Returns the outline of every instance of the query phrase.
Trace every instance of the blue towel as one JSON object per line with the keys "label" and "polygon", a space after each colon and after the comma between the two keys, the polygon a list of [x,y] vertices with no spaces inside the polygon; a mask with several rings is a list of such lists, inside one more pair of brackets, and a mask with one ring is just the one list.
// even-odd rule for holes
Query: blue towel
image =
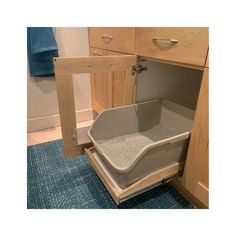
{"label": "blue towel", "polygon": [[33,76],[53,76],[54,74],[53,57],[58,57],[58,49],[56,41],[54,37],[53,31],[52,27],[28,27],[27,30],[27,42],[28,56],[30,75]]}

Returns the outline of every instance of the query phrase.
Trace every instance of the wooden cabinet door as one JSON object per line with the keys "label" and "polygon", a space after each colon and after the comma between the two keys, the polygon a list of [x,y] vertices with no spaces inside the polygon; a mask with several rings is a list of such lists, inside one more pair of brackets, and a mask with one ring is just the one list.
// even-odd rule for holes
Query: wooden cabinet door
{"label": "wooden cabinet door", "polygon": [[208,136],[209,132],[208,130],[209,126],[208,121],[208,68],[205,68],[202,81],[198,102],[191,136],[185,168],[184,172],[183,181],[185,188],[189,191],[199,200],[206,206],[208,207],[209,179],[208,181],[209,176],[208,163],[209,159],[208,146]]}
{"label": "wooden cabinet door", "polygon": [[72,78],[73,74],[86,73],[110,73],[124,71],[125,84],[124,88],[123,101],[124,105],[132,104],[134,99],[133,96],[134,87],[136,80],[136,76],[132,74],[132,67],[137,63],[137,57],[134,55],[113,55],[111,56],[90,56],[86,57],[64,58],[60,57],[54,59],[54,63],[56,83],[60,118],[61,123],[62,137],[64,145],[64,153],[65,157],[69,157],[79,155],[81,154],[81,146],[77,143],[79,143],[78,137],[75,134],[77,130],[76,123],[75,107],[74,94],[73,82]]}
{"label": "wooden cabinet door", "polygon": [[[110,104],[108,101],[108,73],[106,72],[95,72],[97,73],[92,73],[90,74],[91,84],[92,104],[93,109],[98,113],[99,113],[103,110],[108,108],[112,106]],[[107,50],[100,49],[94,48],[90,48],[90,55],[93,56],[107,56]]]}

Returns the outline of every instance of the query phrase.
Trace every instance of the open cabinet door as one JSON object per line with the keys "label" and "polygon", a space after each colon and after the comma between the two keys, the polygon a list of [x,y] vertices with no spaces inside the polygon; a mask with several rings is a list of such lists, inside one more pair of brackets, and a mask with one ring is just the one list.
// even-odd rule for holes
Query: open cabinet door
{"label": "open cabinet door", "polygon": [[59,107],[60,118],[62,134],[62,137],[64,145],[64,156],[67,157],[77,156],[81,154],[84,145],[79,145],[79,138],[77,134],[74,94],[72,75],[82,73],[106,72],[111,73],[119,71],[124,73],[125,77],[123,97],[124,105],[131,104],[135,102],[136,90],[136,76],[132,72],[132,67],[136,64],[137,58],[135,55],[116,55],[112,56],[102,56],[104,57],[96,56],[81,57],[71,58],[55,58],[54,61],[55,72],[57,92]]}

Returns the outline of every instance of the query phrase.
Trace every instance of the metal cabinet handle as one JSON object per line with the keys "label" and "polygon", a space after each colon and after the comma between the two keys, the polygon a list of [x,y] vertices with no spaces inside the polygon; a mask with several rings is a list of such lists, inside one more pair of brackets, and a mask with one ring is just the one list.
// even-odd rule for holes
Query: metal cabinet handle
{"label": "metal cabinet handle", "polygon": [[96,56],[103,56],[103,54],[99,52],[95,51],[93,51],[93,55]]}
{"label": "metal cabinet handle", "polygon": [[156,44],[157,43],[174,44],[177,44],[178,42],[178,40],[176,39],[166,39],[154,38],[153,37],[152,42]]}
{"label": "metal cabinet handle", "polygon": [[114,38],[112,36],[108,35],[102,35],[101,38],[105,40],[108,40],[106,39],[112,40]]}

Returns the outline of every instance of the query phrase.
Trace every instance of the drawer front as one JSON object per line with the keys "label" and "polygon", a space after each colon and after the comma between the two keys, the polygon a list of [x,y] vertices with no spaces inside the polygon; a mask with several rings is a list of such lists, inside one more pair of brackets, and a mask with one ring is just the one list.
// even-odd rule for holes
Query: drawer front
{"label": "drawer front", "polygon": [[157,27],[155,28],[136,28],[136,32],[135,53],[139,55],[158,59],[166,61],[188,64],[193,65],[204,66],[206,58],[208,47],[208,27],[196,28],[198,27],[190,28],[186,27],[182,28],[178,27],[174,28],[166,27],[161,28]]}
{"label": "drawer front", "polygon": [[97,28],[91,28],[89,29],[90,35],[90,47],[93,47],[105,49],[121,52],[128,53],[134,53],[134,46],[135,32],[135,28],[121,27],[114,28],[114,27],[101,27]]}

